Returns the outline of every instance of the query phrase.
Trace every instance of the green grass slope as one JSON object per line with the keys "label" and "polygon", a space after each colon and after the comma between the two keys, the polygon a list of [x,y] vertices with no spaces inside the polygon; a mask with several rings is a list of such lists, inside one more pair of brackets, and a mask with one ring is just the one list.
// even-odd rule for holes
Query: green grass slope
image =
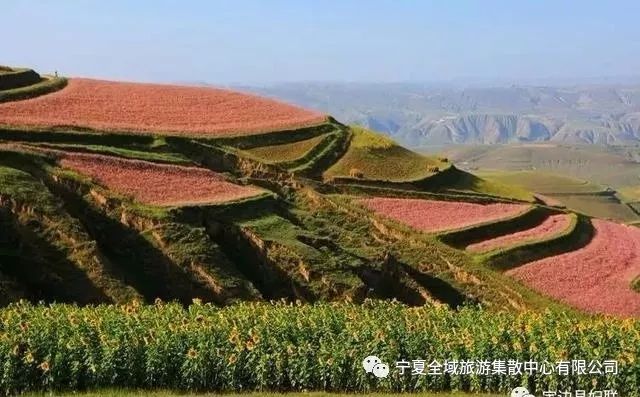
{"label": "green grass slope", "polygon": [[294,161],[304,156],[322,141],[322,140],[326,138],[323,134],[315,137],[295,142],[276,145],[264,146],[248,149],[245,151],[257,159],[267,163],[274,164]]}
{"label": "green grass slope", "polygon": [[448,159],[435,156],[425,156],[400,146],[390,139],[382,135],[360,127],[351,127],[352,138],[347,151],[339,160],[324,172],[324,177],[327,181],[344,184],[352,184],[393,189],[430,191],[458,194],[480,195],[527,201],[534,201],[534,196],[523,188],[478,177],[455,167]]}
{"label": "green grass slope", "polygon": [[439,188],[445,191],[455,193],[462,193],[481,194],[491,196],[533,202],[534,198],[533,194],[529,191],[516,185],[488,179],[480,177],[474,174],[460,170],[454,169],[443,182]]}
{"label": "green grass slope", "polygon": [[130,159],[149,161],[161,163],[184,165],[193,164],[186,156],[168,151],[162,150],[155,150],[150,146],[145,147],[133,146],[120,147],[114,146],[86,144],[87,145],[75,144],[52,144],[42,143],[40,144],[27,144],[24,148],[43,149],[44,151],[61,152],[75,152],[100,154]]}
{"label": "green grass slope", "polygon": [[[638,222],[638,193],[640,166],[640,149],[634,146],[569,145],[567,144],[541,144],[487,145],[459,145],[446,148],[443,152],[463,168],[487,177],[518,184],[534,192],[567,195],[571,196],[557,199],[573,209],[593,216],[604,217],[630,223]],[[582,196],[583,193],[599,193],[610,189],[620,192],[607,198],[596,196],[590,197]],[[580,197],[571,195],[568,193],[579,193]]]}
{"label": "green grass slope", "polygon": [[527,190],[542,194],[548,194],[589,193],[595,193],[603,191],[603,187],[585,180],[565,176],[544,171],[510,171],[488,170],[480,170],[475,172],[475,174],[485,179],[513,185],[519,186]]}
{"label": "green grass slope", "polygon": [[594,217],[613,220],[627,223],[631,223],[640,221],[640,217],[632,205],[629,205],[623,202],[614,194],[608,195],[571,195],[551,196],[564,204],[568,208]]}
{"label": "green grass slope", "polygon": [[627,202],[633,202],[634,188],[625,189],[623,194],[618,194],[612,190],[586,180],[566,176],[544,171],[512,171],[484,170],[475,172],[486,180],[517,186],[543,195],[561,203],[570,209],[595,217],[615,220],[625,222],[636,222],[640,220],[638,213]]}
{"label": "green grass slope", "polygon": [[640,171],[640,148],[631,146],[575,145],[547,143],[543,144],[483,145],[463,145],[447,147],[441,152],[465,169],[478,170],[535,171],[567,176],[589,181],[604,186],[610,186],[617,189],[621,187],[638,185],[638,175]]}
{"label": "green grass slope", "polygon": [[361,172],[363,179],[397,182],[406,182],[418,180],[428,177],[436,173],[435,166],[440,170],[448,168],[450,164],[437,158],[424,156],[409,150],[397,144],[391,139],[361,127],[352,127],[353,137],[348,150],[340,160],[325,172],[325,177],[352,177],[354,172]]}

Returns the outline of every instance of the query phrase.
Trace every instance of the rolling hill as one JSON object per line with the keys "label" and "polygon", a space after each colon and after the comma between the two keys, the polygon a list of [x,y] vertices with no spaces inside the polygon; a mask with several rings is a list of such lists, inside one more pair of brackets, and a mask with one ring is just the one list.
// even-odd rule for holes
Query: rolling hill
{"label": "rolling hill", "polygon": [[[366,128],[346,125],[329,116],[249,94],[207,88],[108,82],[69,78],[55,93],[41,93],[37,87],[43,82],[15,83],[2,91],[29,90],[36,98],[8,97],[0,107],[0,303],[22,300],[84,304],[171,300],[187,304],[195,298],[222,306],[239,301],[287,300],[364,302],[367,298],[396,299],[408,305],[458,306],[475,303],[494,309],[580,310],[635,317],[640,296],[632,290],[638,264],[633,253],[620,256],[618,277],[594,267],[592,291],[600,291],[607,286],[624,292],[610,296],[610,305],[580,304],[541,287],[535,271],[520,273],[513,269],[537,269],[541,261],[562,262],[586,250],[598,260],[607,230],[625,234],[618,224],[609,224],[536,197],[515,177],[472,175],[447,158],[416,153]],[[468,249],[478,243],[490,248],[480,250]]]}

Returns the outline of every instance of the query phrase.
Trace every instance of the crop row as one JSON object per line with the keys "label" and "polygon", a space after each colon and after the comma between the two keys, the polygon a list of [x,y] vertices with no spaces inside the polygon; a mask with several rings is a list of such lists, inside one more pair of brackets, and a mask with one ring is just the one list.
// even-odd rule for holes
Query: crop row
{"label": "crop row", "polygon": [[[19,303],[0,311],[0,390],[7,394],[28,391],[109,388],[128,388],[227,391],[266,390],[270,391],[319,390],[358,392],[380,390],[403,391],[440,391],[505,392],[518,385],[524,385],[536,393],[546,389],[593,388],[615,388],[622,396],[637,396],[640,389],[640,322],[600,318],[578,318],[559,313],[506,313],[486,312],[478,308],[466,308],[456,312],[440,307],[409,308],[393,303],[295,305],[275,304],[242,304],[223,308],[195,303],[185,310],[181,305],[160,303],[153,305],[100,306],[80,308],[65,305],[35,306]],[[400,373],[394,366],[399,360],[427,360],[512,360],[556,363],[565,360],[616,360],[619,374],[598,375],[518,374],[415,376]],[[375,354],[392,369],[388,379],[377,379],[365,373],[361,365],[363,358]]]}

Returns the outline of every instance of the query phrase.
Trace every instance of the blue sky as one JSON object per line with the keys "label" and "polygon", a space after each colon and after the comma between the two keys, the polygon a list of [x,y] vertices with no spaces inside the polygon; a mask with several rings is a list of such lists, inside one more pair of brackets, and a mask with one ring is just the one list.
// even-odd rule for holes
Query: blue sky
{"label": "blue sky", "polygon": [[165,82],[262,83],[289,81],[361,81],[365,82],[412,81],[430,82],[449,81],[486,81],[519,82],[541,79],[574,79],[640,75],[640,1],[503,0],[421,0],[315,0],[213,0],[209,1],[125,0],[96,1],[82,0],[33,1],[11,0],[2,3],[0,64],[32,66],[42,71],[58,70],[64,75]]}

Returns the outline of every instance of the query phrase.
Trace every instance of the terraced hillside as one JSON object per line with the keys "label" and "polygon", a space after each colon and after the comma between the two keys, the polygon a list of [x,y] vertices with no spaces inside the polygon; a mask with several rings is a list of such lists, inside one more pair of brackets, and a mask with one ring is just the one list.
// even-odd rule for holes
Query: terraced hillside
{"label": "terraced hillside", "polygon": [[[346,126],[329,117],[245,94],[223,92],[232,101],[216,101],[221,91],[198,88],[96,82],[70,79],[67,87],[53,94],[0,104],[0,257],[0,303],[22,299],[81,303],[171,300],[187,303],[196,298],[224,305],[239,300],[345,300],[360,302],[367,298],[394,298],[410,305],[445,305],[456,307],[470,302],[498,308],[566,309],[571,308],[636,316],[640,295],[631,288],[637,272],[635,235],[630,236],[620,275],[588,278],[594,293],[612,283],[625,292],[611,297],[607,305],[582,305],[541,288],[530,276],[520,278],[518,271],[551,266],[584,249],[596,256],[605,254],[596,248],[601,222],[540,200],[526,190],[466,173],[444,158],[421,156],[363,128]],[[133,94],[148,111],[132,107],[121,115],[110,111],[132,101],[122,99]],[[98,91],[95,101],[77,102],[87,84]],[[179,112],[206,97],[206,104],[183,117]]]}

